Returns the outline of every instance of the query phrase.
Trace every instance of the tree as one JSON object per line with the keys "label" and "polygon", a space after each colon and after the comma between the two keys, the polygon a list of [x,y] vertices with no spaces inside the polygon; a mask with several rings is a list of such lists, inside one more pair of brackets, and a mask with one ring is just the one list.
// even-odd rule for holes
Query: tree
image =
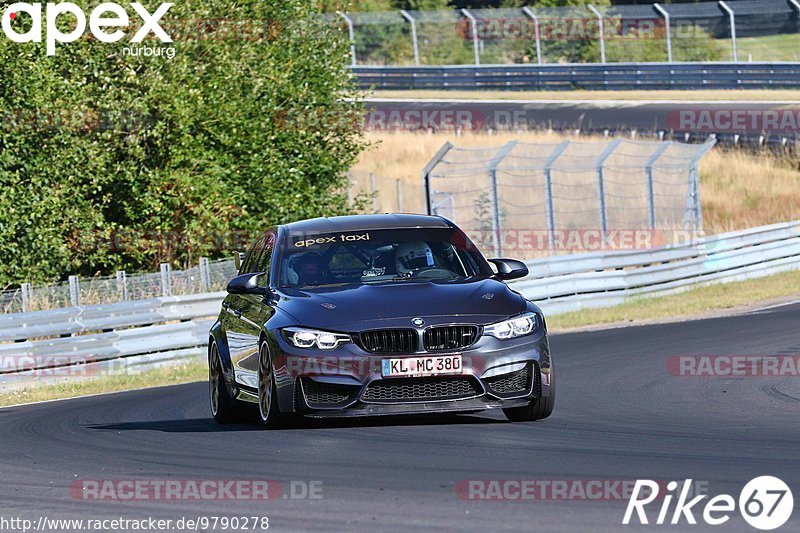
{"label": "tree", "polygon": [[[154,269],[161,260],[184,266],[199,256],[228,254],[219,248],[220,234],[234,231],[256,233],[273,224],[306,217],[348,213],[342,177],[364,145],[360,127],[361,107],[348,70],[348,45],[339,31],[312,15],[310,3],[303,0],[261,1],[188,0],[175,4],[161,22],[174,41],[171,46],[151,37],[136,45],[127,37],[114,44],[102,43],[87,34],[77,42],[58,45],[54,56],[46,56],[44,43],[19,44],[0,38],[0,107],[5,114],[0,132],[0,283],[64,278],[68,274],[107,273],[117,268]],[[174,57],[131,56],[125,49],[174,49]],[[31,24],[24,15],[12,21],[22,33]]]}

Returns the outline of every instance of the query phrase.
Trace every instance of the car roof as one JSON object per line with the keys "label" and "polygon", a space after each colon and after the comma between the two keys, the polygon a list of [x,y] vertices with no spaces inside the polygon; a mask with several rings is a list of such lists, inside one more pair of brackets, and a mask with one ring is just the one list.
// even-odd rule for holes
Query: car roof
{"label": "car roof", "polygon": [[283,226],[292,233],[328,233],[352,231],[409,228],[449,228],[453,227],[452,223],[441,217],[415,214],[386,214],[353,215],[330,217],[322,217],[294,222]]}

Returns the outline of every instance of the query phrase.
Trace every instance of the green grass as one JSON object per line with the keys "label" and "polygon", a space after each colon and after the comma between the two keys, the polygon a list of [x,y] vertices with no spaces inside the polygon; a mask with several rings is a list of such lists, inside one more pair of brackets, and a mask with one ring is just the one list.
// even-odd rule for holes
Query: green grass
{"label": "green grass", "polygon": [[800,34],[779,34],[756,37],[737,38],[738,57],[740,61],[790,61],[800,61]]}
{"label": "green grass", "polygon": [[712,314],[716,312],[749,306],[781,298],[800,297],[800,270],[751,280],[711,285],[668,296],[633,299],[619,306],[604,308],[582,310],[548,317],[548,326],[551,331],[562,331],[575,328],[592,326],[616,324],[631,324],[668,319],[684,318]]}
{"label": "green grass", "polygon": [[207,365],[203,360],[179,365],[160,368],[144,372],[140,374],[106,376],[87,379],[73,379],[64,383],[48,385],[39,385],[11,391],[0,393],[0,406],[4,406],[83,396],[104,393],[179,384],[206,380],[208,375]]}

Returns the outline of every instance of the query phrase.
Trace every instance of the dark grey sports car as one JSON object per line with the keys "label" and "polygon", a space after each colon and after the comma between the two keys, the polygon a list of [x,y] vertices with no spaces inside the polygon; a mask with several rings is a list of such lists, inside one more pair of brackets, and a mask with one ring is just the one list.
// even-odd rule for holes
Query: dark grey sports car
{"label": "dark grey sports car", "polygon": [[214,418],[220,422],[236,420],[247,402],[257,403],[262,423],[277,427],[294,416],[335,417],[476,411],[501,408],[511,421],[541,420],[551,414],[555,398],[555,381],[542,310],[506,285],[505,281],[528,275],[524,263],[509,259],[485,259],[464,232],[443,217],[389,214],[320,218],[270,228],[243,257],[238,276],[230,281],[219,318],[210,330],[209,355],[210,406]]}

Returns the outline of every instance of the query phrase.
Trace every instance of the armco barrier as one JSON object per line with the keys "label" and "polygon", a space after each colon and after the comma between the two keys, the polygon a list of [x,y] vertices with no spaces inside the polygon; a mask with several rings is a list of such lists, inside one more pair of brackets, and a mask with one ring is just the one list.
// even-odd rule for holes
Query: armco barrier
{"label": "armco barrier", "polygon": [[739,89],[783,89],[800,87],[800,62],[763,62],[755,63],[709,62],[705,63],[643,63],[484,65],[399,67],[393,66],[359,66],[351,68],[359,86],[365,89],[372,88],[380,90],[573,90],[658,90]]}
{"label": "armco barrier", "polygon": [[[800,269],[800,220],[717,235],[686,244],[655,249],[558,256],[526,262],[531,273],[525,278],[513,283],[514,288],[541,306],[546,314],[556,314],[580,309],[615,305],[636,296],[666,294],[705,284],[759,277],[779,272]],[[66,357],[71,364],[85,362],[92,367],[100,367],[112,361],[141,368],[162,365],[170,361],[203,356],[209,328],[218,312],[225,292],[216,292],[113,304],[4,315],[0,316],[0,359],[26,358],[44,365],[53,357]],[[24,384],[31,373],[0,368],[0,390],[19,377]]]}

